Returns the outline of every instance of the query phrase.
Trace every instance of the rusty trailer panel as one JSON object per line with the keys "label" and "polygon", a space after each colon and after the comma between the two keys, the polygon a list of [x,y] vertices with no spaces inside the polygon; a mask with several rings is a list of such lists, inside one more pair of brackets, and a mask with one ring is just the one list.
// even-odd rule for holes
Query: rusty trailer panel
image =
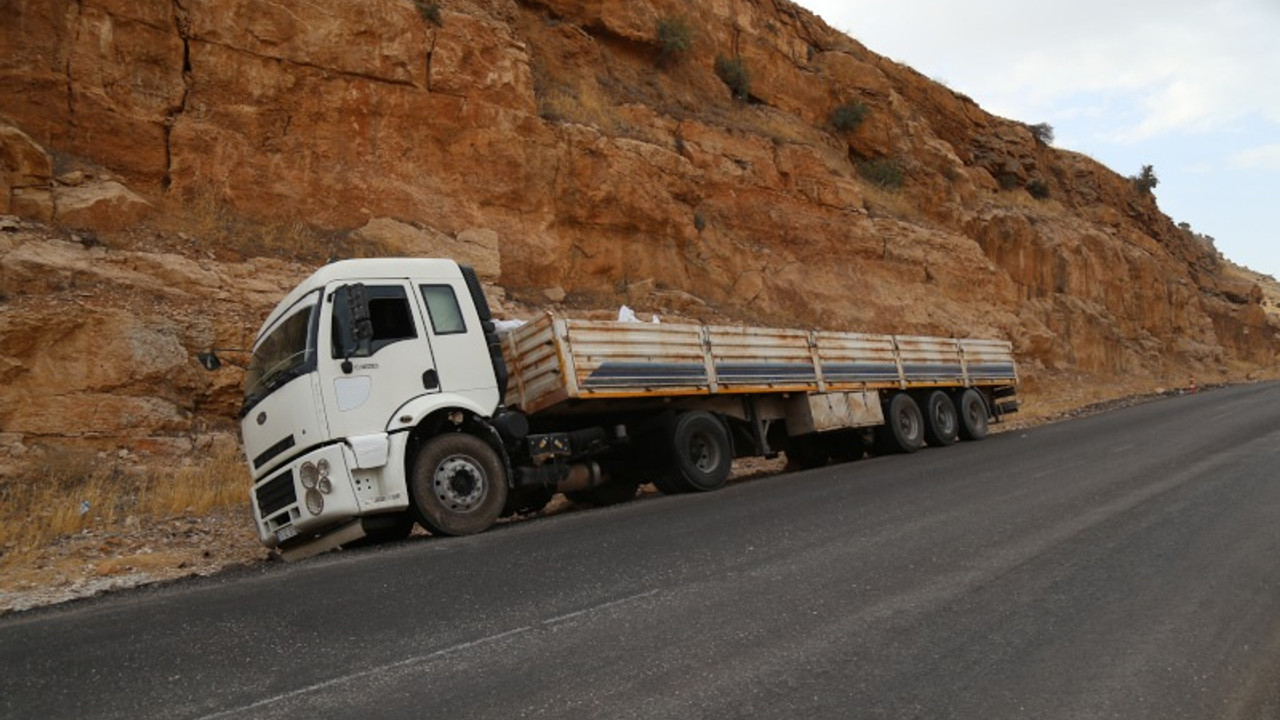
{"label": "rusty trailer panel", "polygon": [[1004,341],[981,339],[965,339],[960,341],[960,346],[967,384],[1017,384],[1018,376],[1011,349],[1011,343]]}
{"label": "rusty trailer panel", "polygon": [[821,367],[824,380],[831,389],[846,389],[901,386],[904,380],[893,336],[852,333],[816,332],[815,337],[822,363]]}
{"label": "rusty trailer panel", "polygon": [[904,386],[944,385],[948,386],[964,384],[964,368],[957,339],[908,336],[895,336],[894,340],[902,370]]}
{"label": "rusty trailer panel", "polygon": [[817,364],[811,351],[809,334],[804,331],[738,327],[711,326],[706,328],[707,346],[719,391],[743,390],[763,391],[810,390],[818,384]]}
{"label": "rusty trailer panel", "polygon": [[558,403],[569,398],[564,369],[565,361],[561,354],[554,330],[554,318],[546,316],[522,327],[516,332],[506,333],[503,344],[503,352],[510,376],[506,400],[506,404],[525,408],[544,407]]}
{"label": "rusty trailer panel", "polygon": [[511,377],[506,403],[532,413],[572,400],[755,394],[816,393],[923,387],[1007,386],[1018,382],[1010,343],[998,340],[879,335],[764,328],[571,320],[548,315],[507,334],[502,345]]}
{"label": "rusty trailer panel", "polygon": [[654,325],[650,324],[588,321],[567,321],[565,332],[560,334],[565,347],[570,349],[572,375],[580,392],[584,394],[632,391],[637,388],[675,390],[692,393],[708,385],[701,327],[691,325]]}

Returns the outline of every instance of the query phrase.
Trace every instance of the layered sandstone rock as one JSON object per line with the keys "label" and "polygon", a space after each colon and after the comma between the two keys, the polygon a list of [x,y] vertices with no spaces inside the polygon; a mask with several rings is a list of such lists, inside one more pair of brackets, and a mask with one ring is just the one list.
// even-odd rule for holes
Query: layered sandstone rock
{"label": "layered sandstone rock", "polygon": [[[1118,175],[1084,156],[1043,146],[1023,124],[989,115],[973,101],[871,52],[791,3],[760,0],[461,0],[439,4],[438,23],[411,0],[13,0],[0,40],[0,108],[34,145],[106,168],[96,182],[122,181],[154,202],[88,213],[68,212],[81,187],[37,153],[5,151],[8,212],[103,232],[135,222],[159,205],[213,199],[238,214],[268,222],[305,221],[339,234],[344,252],[448,253],[475,264],[516,299],[576,307],[631,305],[695,318],[883,332],[1012,338],[1030,378],[1066,373],[1167,382],[1186,377],[1236,377],[1275,366],[1280,339],[1255,278],[1242,276]],[[232,414],[235,378],[211,380],[178,361],[208,344],[246,343],[278,292],[305,275],[306,267],[213,262],[200,239],[180,255],[9,239],[2,264],[5,393],[0,432],[57,433],[56,413],[20,409],[42,393],[93,399],[92,433],[171,436]],[[681,16],[693,30],[690,50],[659,63],[658,21]],[[747,102],[736,101],[713,69],[720,57],[739,57],[751,76]],[[868,108],[861,125],[837,131],[829,121],[835,107],[853,102]],[[78,291],[115,298],[75,312],[77,320],[42,320],[74,309]],[[881,187],[863,176],[872,167],[898,174],[901,188]],[[121,375],[90,373],[79,355],[89,353]],[[119,299],[138,292],[159,305],[141,310]],[[85,337],[141,337],[92,345]],[[61,375],[91,378],[58,387]]]}

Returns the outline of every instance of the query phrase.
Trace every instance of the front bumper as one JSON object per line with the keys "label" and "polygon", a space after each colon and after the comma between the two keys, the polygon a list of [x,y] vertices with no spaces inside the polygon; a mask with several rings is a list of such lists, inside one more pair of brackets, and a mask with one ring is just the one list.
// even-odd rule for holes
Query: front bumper
{"label": "front bumper", "polygon": [[[307,537],[350,520],[359,514],[360,509],[353,487],[346,451],[343,444],[335,444],[313,450],[294,458],[255,485],[252,494],[252,502],[261,542],[268,547],[280,547],[297,538]],[[302,481],[302,468],[305,463],[320,465],[323,460],[329,466],[327,492],[304,487]]]}
{"label": "front bumper", "polygon": [[[266,547],[279,548],[287,556],[296,546],[317,546],[315,541],[332,535],[343,535],[341,539],[316,552],[358,540],[359,536],[351,537],[350,522],[360,517],[406,510],[409,505],[401,463],[386,460],[403,456],[407,433],[389,436],[353,438],[309,451],[290,460],[256,483],[251,494],[253,509],[261,541]],[[302,467],[308,463],[318,467],[324,462],[328,467],[328,492],[319,493],[320,487],[309,490],[302,484]],[[371,452],[379,438],[384,443],[382,452]],[[312,492],[311,508],[307,501],[307,492]],[[312,512],[317,504],[321,505],[318,512]]]}

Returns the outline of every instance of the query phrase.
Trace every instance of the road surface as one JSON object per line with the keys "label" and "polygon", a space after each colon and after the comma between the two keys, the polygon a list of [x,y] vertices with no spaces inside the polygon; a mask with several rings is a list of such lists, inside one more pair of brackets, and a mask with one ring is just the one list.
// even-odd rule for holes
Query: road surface
{"label": "road surface", "polygon": [[0,618],[0,717],[9,718],[985,718],[1235,718],[1257,720],[1280,718],[1280,383],[1204,392],[941,449],[750,481],[707,495],[661,498],[512,525],[470,538],[418,540],[147,589]]}

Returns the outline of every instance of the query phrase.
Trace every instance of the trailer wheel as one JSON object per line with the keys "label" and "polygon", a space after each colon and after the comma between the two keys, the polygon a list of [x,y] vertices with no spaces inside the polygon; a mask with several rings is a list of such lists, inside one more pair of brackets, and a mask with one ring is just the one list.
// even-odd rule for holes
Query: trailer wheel
{"label": "trailer wheel", "polygon": [[900,391],[890,399],[885,410],[885,425],[881,426],[878,437],[882,450],[890,452],[914,453],[923,446],[924,421],[919,407],[909,394]]}
{"label": "trailer wheel", "polygon": [[482,532],[490,527],[503,511],[508,495],[507,481],[501,460],[491,446],[478,437],[462,433],[451,433],[435,437],[422,446],[417,455],[410,483],[412,505],[418,522],[435,535],[466,535]]}
{"label": "trailer wheel", "polygon": [[668,438],[669,461],[661,474],[666,482],[654,482],[666,493],[668,486],[681,492],[702,492],[714,490],[723,486],[727,480],[731,468],[732,450],[727,429],[715,415],[701,411],[692,411],[677,415],[670,427]]}
{"label": "trailer wheel", "polygon": [[953,445],[958,439],[958,421],[956,408],[950,397],[944,392],[940,390],[934,390],[928,395],[925,405],[925,421],[924,431],[925,439],[930,446],[937,447]]}
{"label": "trailer wheel", "polygon": [[972,388],[968,388],[959,393],[956,403],[959,419],[958,427],[959,437],[968,440],[982,440],[988,433],[988,414],[986,401],[978,391]]}

